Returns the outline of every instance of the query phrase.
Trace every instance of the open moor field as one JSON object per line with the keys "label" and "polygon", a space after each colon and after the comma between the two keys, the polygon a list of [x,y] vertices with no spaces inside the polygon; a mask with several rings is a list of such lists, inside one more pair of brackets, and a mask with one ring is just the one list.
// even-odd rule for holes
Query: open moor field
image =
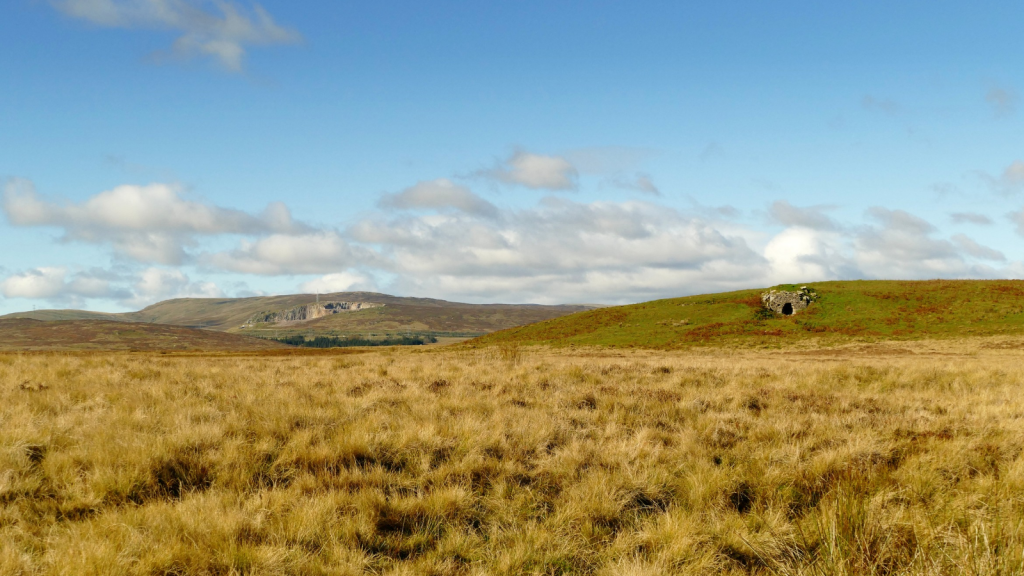
{"label": "open moor field", "polygon": [[1024,369],[1019,341],[985,339],[781,352],[664,352],[567,351],[509,346],[475,350],[394,350],[318,356],[165,356],[153,354],[0,355],[0,574],[607,574],[1018,574],[1024,571]]}

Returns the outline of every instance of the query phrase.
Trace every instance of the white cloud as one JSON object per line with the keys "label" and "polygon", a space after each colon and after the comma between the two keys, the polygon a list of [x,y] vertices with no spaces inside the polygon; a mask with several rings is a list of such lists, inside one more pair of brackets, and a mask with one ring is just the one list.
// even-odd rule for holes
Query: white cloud
{"label": "white cloud", "polygon": [[339,272],[341,273],[328,274],[320,278],[303,283],[299,286],[300,292],[307,293],[328,294],[328,293],[352,291],[372,291],[376,289],[373,280],[364,274],[353,272]]}
{"label": "white cloud", "polygon": [[498,211],[494,205],[475,194],[466,187],[458,185],[447,179],[443,178],[430,181],[423,181],[396,194],[388,194],[383,196],[379,203],[382,208],[404,210],[452,208],[471,214],[489,217],[494,217]]}
{"label": "white cloud", "polygon": [[805,282],[858,277],[858,271],[851,260],[850,253],[849,239],[837,233],[808,227],[796,226],[785,230],[774,237],[765,247],[764,254],[770,264],[772,283]]}
{"label": "white cloud", "polygon": [[81,307],[86,299],[112,300],[127,308],[138,308],[169,298],[200,297],[224,297],[224,292],[211,282],[192,282],[181,270],[150,267],[137,274],[113,273],[97,269],[72,272],[67,267],[41,267],[14,274],[0,282],[0,291],[5,297],[46,300],[60,307]]}
{"label": "white cloud", "polygon": [[991,277],[1008,274],[1008,270],[1000,271],[978,261],[1007,262],[1005,255],[962,234],[955,235],[948,240],[936,237],[937,229],[927,221],[901,210],[890,210],[878,207],[869,209],[867,215],[875,223],[859,226],[841,226],[832,220],[821,220],[818,213],[794,208],[787,203],[777,201],[772,211],[776,219],[790,225],[766,244],[764,254],[771,266],[773,282],[803,282],[836,279],[870,278],[907,279],[946,277]]}
{"label": "white cloud", "polygon": [[221,298],[225,296],[224,292],[215,284],[211,282],[192,282],[186,274],[179,270],[151,267],[142,271],[134,285],[133,296],[124,300],[123,305],[140,308],[164,300],[174,298]]}
{"label": "white cloud", "polygon": [[215,0],[211,2],[196,0],[50,0],[60,11],[69,16],[87,21],[98,26],[131,29],[173,30],[181,34],[174,42],[172,50],[175,56],[187,58],[201,56],[211,57],[226,69],[235,72],[242,71],[247,47],[252,46],[296,43],[302,39],[296,31],[280,25],[257,3],[249,10],[227,0]]}
{"label": "white cloud", "polygon": [[562,157],[540,155],[520,150],[516,152],[503,163],[492,169],[478,173],[505,183],[521,185],[532,189],[561,190],[575,190],[577,186],[578,171],[569,161]]}
{"label": "white cloud", "polygon": [[72,274],[66,267],[39,267],[9,276],[0,283],[0,292],[7,298],[43,299],[56,300],[63,299],[73,302],[78,302],[84,298],[123,298],[128,296],[128,292],[122,288],[117,288],[112,280],[114,276],[99,270],[82,271]]}
{"label": "white cloud", "polygon": [[42,267],[8,277],[0,284],[0,288],[6,298],[28,298],[33,299],[50,298],[63,292],[66,287],[67,268],[57,267]]}
{"label": "white cloud", "polygon": [[313,274],[334,272],[344,269],[357,263],[357,255],[348,242],[335,232],[323,231],[297,235],[274,234],[255,241],[243,240],[238,248],[232,251],[203,254],[199,261],[207,267],[241,273],[264,275]]}
{"label": "white cloud", "polygon": [[[164,184],[152,184],[143,186],[123,185],[100,193],[79,204],[60,204],[40,198],[32,186],[23,183],[9,185],[4,198],[4,208],[12,224],[26,226],[50,225],[64,227],[84,236],[95,233],[99,230],[179,232],[206,234],[233,233],[247,233],[269,230],[272,224],[240,211],[221,208],[183,199],[176,187]],[[282,217],[280,213],[282,206],[278,204],[267,210],[278,220],[273,225],[289,227],[293,226],[289,216]]]}
{"label": "white cloud", "polygon": [[999,251],[980,244],[974,240],[963,234],[958,234],[951,237],[951,240],[965,253],[975,258],[982,260],[997,261],[1004,262],[1007,260],[1004,254]]}
{"label": "white cloud", "polygon": [[276,232],[296,233],[308,230],[306,226],[293,220],[287,208],[282,203],[273,203],[258,217],[241,211],[214,206],[184,199],[177,187],[165,184],[123,185],[95,195],[81,203],[59,202],[43,198],[37,194],[31,182],[16,179],[6,185],[3,197],[3,209],[12,225],[20,226],[51,226],[63,229],[65,241],[78,241],[113,245],[116,254],[139,262],[169,264],[180,264],[187,259],[185,248],[194,245],[197,235],[239,234],[254,235]]}
{"label": "white cloud", "polygon": [[933,238],[936,228],[927,221],[903,211],[874,207],[868,210],[868,216],[878,222],[878,226],[866,226],[859,230],[855,238],[856,260],[858,268],[868,277],[910,279],[944,277],[989,276],[990,272],[981,267],[968,265],[959,249],[950,241]]}
{"label": "white cloud", "polygon": [[530,210],[503,210],[499,219],[483,218],[461,213],[364,220],[347,231],[354,242],[377,245],[389,272],[399,276],[398,287],[415,292],[482,299],[504,298],[548,302],[567,299],[614,301],[634,300],[706,288],[733,287],[767,274],[766,262],[738,236],[724,234],[709,223],[662,206],[637,201],[580,203],[549,197]]}

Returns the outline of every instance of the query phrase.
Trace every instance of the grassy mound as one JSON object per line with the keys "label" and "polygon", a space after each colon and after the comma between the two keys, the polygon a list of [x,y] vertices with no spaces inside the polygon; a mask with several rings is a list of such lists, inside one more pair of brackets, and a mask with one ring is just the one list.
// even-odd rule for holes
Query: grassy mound
{"label": "grassy mound", "polygon": [[[812,339],[841,341],[852,338],[871,339],[915,339],[1024,333],[1024,282],[1020,281],[841,281],[810,284],[819,297],[807,310],[788,317],[765,314],[760,299],[761,289],[662,300],[583,312],[535,324],[497,332],[474,340],[474,345],[505,344],[591,345],[621,347],[670,348],[712,344],[778,344]],[[797,290],[801,285],[781,285],[773,288],[780,290]]]}

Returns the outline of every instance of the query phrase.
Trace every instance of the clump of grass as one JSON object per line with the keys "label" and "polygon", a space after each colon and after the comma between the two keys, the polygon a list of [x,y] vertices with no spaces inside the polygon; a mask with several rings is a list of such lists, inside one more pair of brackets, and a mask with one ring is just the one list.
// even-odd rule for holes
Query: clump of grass
{"label": "clump of grass", "polygon": [[523,347],[517,342],[507,342],[498,346],[498,357],[504,362],[514,365],[518,365],[523,360]]}
{"label": "clump of grass", "polygon": [[827,364],[764,352],[724,355],[558,353],[537,349],[510,359],[482,350],[367,353],[354,362],[333,357],[172,357],[156,355],[0,356],[0,573],[21,574],[950,574],[1016,574],[1024,571],[1024,456],[1024,401],[1018,391],[1024,376],[1018,353],[994,350],[970,356],[861,357],[855,349]]}

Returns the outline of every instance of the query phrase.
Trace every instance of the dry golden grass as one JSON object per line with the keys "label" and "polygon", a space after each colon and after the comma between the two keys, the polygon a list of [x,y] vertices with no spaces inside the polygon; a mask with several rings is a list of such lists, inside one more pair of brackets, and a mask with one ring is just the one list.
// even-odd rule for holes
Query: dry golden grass
{"label": "dry golden grass", "polygon": [[554,352],[532,348],[395,351],[343,356],[247,357],[117,355],[0,355],[0,574],[745,574],[1018,574],[1024,572],[1024,368],[1014,343],[945,343],[943,349],[875,347],[787,356],[780,352]]}

